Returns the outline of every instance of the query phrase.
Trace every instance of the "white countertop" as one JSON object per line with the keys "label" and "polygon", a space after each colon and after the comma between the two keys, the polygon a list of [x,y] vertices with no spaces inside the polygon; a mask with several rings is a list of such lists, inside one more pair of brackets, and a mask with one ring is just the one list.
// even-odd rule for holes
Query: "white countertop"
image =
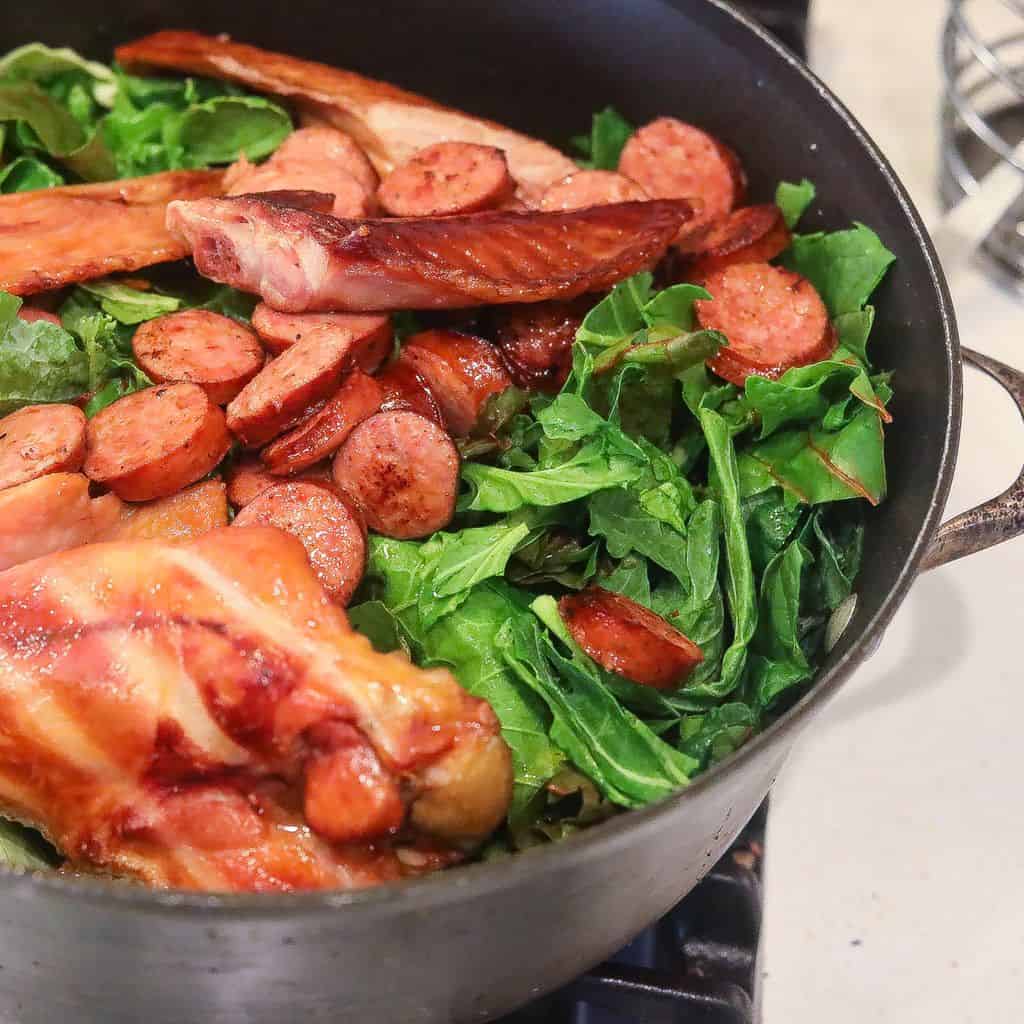
{"label": "white countertop", "polygon": [[[1024,1020],[1024,682],[1018,645],[1024,631],[1024,539],[929,573],[917,582],[877,652],[809,729],[779,779],[772,802],[767,849],[763,997],[764,1024],[1002,1024]],[[810,61],[886,151],[929,223],[937,214],[938,41],[944,2],[932,0],[815,0]],[[998,387],[977,373],[967,373],[962,446],[949,512],[957,512],[999,492],[1014,478],[1024,458],[1024,431],[1014,408]],[[979,279],[956,296],[963,343],[1024,368],[1024,302]]]}

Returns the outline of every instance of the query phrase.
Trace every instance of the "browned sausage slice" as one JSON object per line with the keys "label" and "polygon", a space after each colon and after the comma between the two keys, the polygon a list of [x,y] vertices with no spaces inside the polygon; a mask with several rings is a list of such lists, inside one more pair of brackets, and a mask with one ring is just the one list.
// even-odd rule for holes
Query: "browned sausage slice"
{"label": "browned sausage slice", "polygon": [[504,306],[492,310],[496,341],[517,385],[526,389],[557,391],[565,381],[571,368],[573,346],[577,332],[586,314],[594,304],[594,298],[585,296],[568,302],[552,301],[533,304]]}
{"label": "browned sausage slice", "polygon": [[432,420],[440,426],[444,426],[444,420],[437,400],[425,379],[407,358],[401,357],[388,364],[376,379],[383,390],[381,411],[411,411]]}
{"label": "browned sausage slice", "polygon": [[331,313],[292,314],[279,312],[260,302],[253,311],[252,324],[266,348],[274,354],[279,355],[310,333],[328,331],[350,337],[355,364],[368,373],[374,372],[391,351],[393,336],[391,320],[387,315]]}
{"label": "browned sausage slice", "polygon": [[0,419],[0,490],[52,473],[61,472],[75,472],[81,468],[85,455],[86,419],[82,410],[70,404],[27,406]]}
{"label": "browned sausage slice", "polygon": [[361,422],[378,411],[383,400],[384,392],[377,380],[355,368],[346,378],[338,391],[315,413],[292,430],[278,438],[261,452],[261,462],[274,475],[293,475],[332,455],[344,442],[353,429]]}
{"label": "browned sausage slice", "polygon": [[459,454],[449,435],[434,422],[413,412],[393,411],[379,413],[366,420],[355,429],[334,458],[333,473],[335,482],[357,500],[365,513],[367,525],[376,532],[399,539],[412,539],[426,536],[446,526],[454,515],[459,475]]}
{"label": "browned sausage slice", "polygon": [[788,369],[827,359],[837,347],[837,340],[825,307],[813,285],[799,274],[764,263],[736,264],[712,274],[704,284],[713,298],[695,303],[697,318],[702,327],[721,331],[728,340],[728,347],[723,347],[707,365],[718,375],[742,387],[748,375],[756,375],[775,379]]}
{"label": "browned sausage slice", "polygon": [[263,350],[254,332],[231,318],[206,310],[193,309],[168,314],[146,322],[138,327],[132,341],[133,352],[140,367],[156,383],[188,381],[201,386],[215,405],[228,404],[263,367],[265,359]]}
{"label": "browned sausage slice", "polygon": [[[226,473],[227,493],[228,502],[235,508],[239,509],[247,505],[264,491],[281,482],[280,478],[271,474],[255,455],[247,455],[236,462]],[[332,480],[329,464],[308,468],[299,478],[324,482]]]}
{"label": "browned sausage slice", "polygon": [[688,236],[701,224],[710,224],[726,216],[743,198],[746,188],[746,178],[736,154],[721,142],[694,126],[670,117],[662,117],[640,128],[625,144],[619,162],[619,172],[639,184],[652,199],[675,198],[701,199],[704,205],[702,212],[683,227]]}
{"label": "browned sausage slice", "polygon": [[570,210],[629,201],[642,201],[650,198],[640,185],[621,174],[612,171],[595,169],[582,171],[569,175],[552,185],[543,193],[540,203],[540,210]]}
{"label": "browned sausage slice", "polygon": [[379,186],[377,199],[387,212],[400,217],[428,217],[471,213],[496,207],[512,197],[515,191],[515,183],[509,172],[504,153],[497,148],[464,142],[440,142],[420,150],[408,161],[391,172]]}
{"label": "browned sausage slice", "polygon": [[328,594],[341,604],[346,604],[358,586],[364,572],[367,553],[365,528],[359,513],[352,502],[330,484],[303,480],[276,482],[247,504],[235,517],[233,526],[274,526],[296,536],[306,548],[310,563]]}
{"label": "browned sausage slice", "polygon": [[87,424],[87,453],[83,470],[92,480],[105,485],[125,501],[145,501],[173,494],[211,472],[226,454],[230,444],[223,413],[197,384],[179,383],[153,387],[121,398],[95,415]]}
{"label": "browned sausage slice", "polygon": [[678,687],[704,658],[700,648],[659,616],[627,597],[592,585],[580,593],[565,596],[559,602],[559,610],[573,638],[585,652],[604,668],[642,685],[664,690]]}
{"label": "browned sausage slice", "polygon": [[302,161],[323,160],[348,173],[360,183],[367,193],[374,194],[380,180],[365,153],[349,135],[335,128],[324,125],[317,125],[296,130],[279,146],[271,159],[275,161],[289,159]]}
{"label": "browned sausage slice", "polygon": [[34,322],[43,321],[51,323],[58,326],[63,326],[59,317],[53,313],[35,307],[27,306],[22,306],[18,312],[18,318],[26,322]]}
{"label": "browned sausage slice", "polygon": [[736,209],[721,222],[713,226],[702,238],[680,248],[683,254],[693,259],[685,274],[689,280],[700,281],[716,271],[737,263],[767,262],[775,258],[788,248],[791,241],[791,234],[785,223],[781,210],[774,203]]}
{"label": "browned sausage slice", "polygon": [[447,428],[456,436],[467,436],[476,423],[482,407],[491,394],[505,390],[512,382],[494,346],[488,342],[470,335],[448,330],[429,330],[410,337],[402,351],[402,359],[410,362],[426,381],[438,402]]}
{"label": "browned sausage slice", "polygon": [[309,334],[267,365],[245,387],[227,407],[228,428],[247,447],[259,446],[271,440],[298,422],[311,408],[331,395],[339,387],[342,377],[352,364],[352,335],[331,332],[319,334]]}
{"label": "browned sausage slice", "polygon": [[338,217],[362,218],[372,215],[375,209],[374,196],[349,172],[324,159],[307,158],[303,159],[290,158],[278,159],[276,155],[272,159],[259,166],[252,165],[243,157],[227,171],[225,181],[228,196],[283,191],[307,191],[332,195],[333,199],[329,212]]}

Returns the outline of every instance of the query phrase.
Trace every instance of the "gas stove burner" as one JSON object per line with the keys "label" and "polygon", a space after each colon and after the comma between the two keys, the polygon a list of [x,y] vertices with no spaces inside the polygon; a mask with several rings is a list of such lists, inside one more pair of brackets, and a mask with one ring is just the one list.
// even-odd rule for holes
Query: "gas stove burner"
{"label": "gas stove burner", "polygon": [[762,900],[761,880],[767,807],[765,802],[722,860],[677,907],[611,959],[565,988],[502,1020],[502,1024],[676,1024],[752,1024],[758,1019],[758,956]]}

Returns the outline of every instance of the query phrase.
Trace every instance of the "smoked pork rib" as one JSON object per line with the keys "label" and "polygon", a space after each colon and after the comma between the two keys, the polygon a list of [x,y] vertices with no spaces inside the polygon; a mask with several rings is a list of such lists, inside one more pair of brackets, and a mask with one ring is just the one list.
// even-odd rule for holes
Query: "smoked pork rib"
{"label": "smoked pork rib", "polygon": [[132,271],[159,263],[181,259],[187,252],[181,241],[170,234],[164,224],[167,202],[221,194],[223,171],[171,171],[135,179],[58,187],[0,196],[0,291],[27,295],[118,272]]}
{"label": "smoked pork rib", "polygon": [[441,105],[427,98],[355,73],[232,41],[225,37],[211,37],[188,31],[162,31],[118,48],[115,57],[124,66],[170,69],[234,81],[255,90],[287,98],[313,123],[327,122],[348,133],[362,146],[382,176],[428,145],[446,141],[472,142],[504,150],[511,175],[528,190],[539,190],[578,169],[570,159],[547,144],[490,121]]}
{"label": "smoked pork rib", "polygon": [[38,825],[65,853],[73,867],[132,875],[152,885],[235,891],[286,890],[367,884],[448,864],[497,826],[506,811],[511,787],[509,755],[490,706],[464,692],[446,670],[420,670],[399,654],[377,654],[319,587],[298,541],[277,529],[232,526],[185,544],[145,541],[96,544],[26,563],[0,574],[0,806],[15,817]]}
{"label": "smoked pork rib", "polygon": [[466,307],[572,297],[609,286],[656,263],[694,209],[685,199],[620,203],[567,212],[491,212],[439,218],[344,220],[295,207],[300,193],[265,194],[171,203],[167,216],[168,229],[186,241],[199,271],[207,277],[259,295],[272,307],[286,312],[365,311]]}

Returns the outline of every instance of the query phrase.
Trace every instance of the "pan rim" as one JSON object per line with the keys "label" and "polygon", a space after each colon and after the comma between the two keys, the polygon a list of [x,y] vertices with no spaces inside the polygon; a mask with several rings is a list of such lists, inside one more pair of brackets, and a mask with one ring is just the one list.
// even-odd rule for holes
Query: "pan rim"
{"label": "pan rim", "polygon": [[[496,862],[472,864],[432,875],[355,890],[323,890],[288,894],[216,893],[152,889],[125,882],[0,868],[0,893],[8,897],[40,894],[106,908],[191,918],[207,926],[211,921],[307,918],[348,910],[345,921],[360,907],[365,912],[426,909],[518,886],[526,877],[573,861],[581,866],[593,858],[611,855],[655,834],[664,816],[681,812],[694,795],[724,783],[784,737],[797,733],[836,693],[853,671],[873,652],[916,577],[941,518],[954,474],[962,413],[962,371],[958,333],[950,294],[937,256],[919,213],[886,157],[847,108],[808,67],[752,19],[719,0],[701,0],[714,18],[741,25],[811,87],[821,102],[844,124],[897,200],[923,257],[935,295],[950,388],[944,412],[946,423],[938,472],[925,515],[898,577],[874,615],[836,664],[818,677],[809,691],[774,723],[686,787],[664,799],[592,827],[568,839]],[[671,13],[680,14],[669,0],[656,0]]]}

